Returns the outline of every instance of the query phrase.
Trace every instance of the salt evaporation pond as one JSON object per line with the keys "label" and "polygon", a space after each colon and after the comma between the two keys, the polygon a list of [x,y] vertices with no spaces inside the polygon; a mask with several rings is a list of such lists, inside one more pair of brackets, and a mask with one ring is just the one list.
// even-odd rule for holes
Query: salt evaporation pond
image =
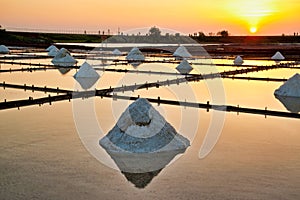
{"label": "salt evaporation pond", "polygon": [[[73,104],[67,100],[41,106],[34,106],[0,111],[1,185],[0,191],[3,199],[23,198],[28,199],[36,198],[45,199],[91,199],[95,198],[112,199],[212,199],[298,199],[300,195],[299,191],[300,179],[300,137],[299,133],[300,124],[298,119],[294,119],[256,115],[241,113],[227,113],[225,117],[225,123],[218,142],[210,154],[205,159],[199,159],[199,151],[210,124],[212,116],[212,111],[199,110],[199,121],[195,137],[187,151],[177,160],[163,169],[159,174],[155,174],[151,182],[143,189],[138,189],[121,173],[102,164],[89,154],[79,138],[73,116]],[[273,93],[283,82],[270,82],[224,79],[223,83],[226,94],[226,104],[248,107],[286,111],[285,107],[274,97]],[[73,89],[77,83],[73,77],[77,70],[73,69],[63,75],[59,69],[45,71],[0,73],[0,82],[23,84],[69,89]],[[95,107],[95,115],[103,133],[109,132],[125,109],[133,101],[115,100],[108,98],[77,99],[82,102],[93,102]],[[130,74],[109,72],[104,72],[96,84],[97,88],[128,84],[131,79],[137,82],[162,80],[179,77],[181,75],[160,75],[137,73]],[[180,90],[184,86],[174,84],[173,86],[119,93],[123,95],[130,95],[154,98],[176,99],[175,91]],[[180,129],[182,121],[181,117],[182,109],[176,106],[152,104],[176,130]],[[11,89],[0,87],[0,101],[22,99],[30,96],[37,97],[48,95],[41,92],[35,92]],[[249,76],[287,78],[295,74],[298,70],[282,69],[277,69],[261,72],[255,72],[240,76]],[[204,81],[188,83],[195,92],[196,101],[202,102],[211,101],[210,94]],[[19,65],[1,64],[1,69],[19,68]],[[164,67],[176,72],[175,68],[179,64],[163,64]],[[143,64],[138,67],[139,70],[153,68],[152,64]],[[37,61],[32,58],[31,62],[51,63],[51,58]],[[83,109],[82,117],[89,121],[89,115]],[[190,117],[187,125],[193,125],[196,121]],[[254,63],[264,65],[265,61],[258,60]],[[196,108],[182,108],[192,112]],[[17,62],[28,62],[27,58]],[[85,61],[79,60],[78,67]],[[127,69],[135,69],[128,65]],[[122,68],[118,64],[115,68]],[[185,137],[188,133],[182,133]]]}

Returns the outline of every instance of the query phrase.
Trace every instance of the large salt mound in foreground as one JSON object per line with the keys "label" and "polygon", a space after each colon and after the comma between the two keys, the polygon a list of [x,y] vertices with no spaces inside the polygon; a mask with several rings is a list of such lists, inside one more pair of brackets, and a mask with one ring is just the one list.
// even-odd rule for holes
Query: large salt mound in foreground
{"label": "large salt mound in foreground", "polygon": [[135,173],[146,173],[160,170],[166,166],[177,154],[184,153],[186,149],[190,144],[189,140],[178,134],[174,128],[158,113],[146,99],[140,98],[130,105],[120,117],[117,123],[109,133],[98,142],[107,152],[112,158],[122,172]]}
{"label": "large salt mound in foreground", "polygon": [[285,82],[281,87],[276,90],[275,90],[274,94],[277,95],[291,97],[300,97],[300,76],[298,73],[296,74]]}

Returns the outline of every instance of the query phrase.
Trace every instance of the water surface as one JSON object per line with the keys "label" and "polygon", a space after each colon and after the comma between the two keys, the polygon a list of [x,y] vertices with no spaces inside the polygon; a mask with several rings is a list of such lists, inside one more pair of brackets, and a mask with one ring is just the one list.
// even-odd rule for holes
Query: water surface
{"label": "water surface", "polygon": [[[299,199],[300,179],[300,137],[299,133],[300,124],[298,119],[294,119],[237,113],[226,113],[224,125],[219,140],[209,155],[203,159],[199,159],[199,150],[208,131],[213,118],[213,112],[204,110],[167,105],[154,105],[166,119],[177,130],[182,130],[181,134],[191,139],[191,145],[183,155],[173,163],[160,171],[144,189],[138,189],[119,171],[108,167],[94,158],[84,146],[77,132],[78,121],[74,120],[74,101],[80,102],[80,106],[91,102],[95,109],[94,113],[98,128],[89,127],[86,131],[95,135],[99,139],[113,127],[121,114],[131,102],[107,98],[93,97],[95,98],[57,102],[40,106],[37,105],[0,111],[0,173],[1,187],[0,191],[2,199],[139,199]],[[275,98],[273,92],[283,83],[279,82],[247,81],[241,80],[223,79],[222,81],[226,96],[226,104],[246,107],[284,111],[288,112],[282,103]],[[117,94],[155,98],[160,97],[166,99],[203,102],[213,102],[211,94],[205,81],[201,81],[163,87],[126,92]],[[0,73],[0,82],[43,86],[73,90],[79,85],[73,77],[77,70],[73,69],[64,75],[58,70],[51,70],[31,72]],[[139,73],[130,74],[98,71],[102,76],[94,86],[99,89],[136,83],[153,82],[180,77],[182,75],[151,75]],[[9,100],[26,99],[30,96],[36,98],[49,95],[42,92],[37,92],[0,88],[0,101]],[[247,74],[249,76],[281,78],[292,76],[298,70],[282,69],[272,70]],[[161,68],[175,71],[176,64],[163,64]],[[91,116],[83,110],[79,113],[87,122],[91,120]],[[50,64],[50,59],[38,60],[34,59],[30,62]],[[15,65],[1,64],[2,69],[21,67]],[[141,65],[137,69],[150,69],[155,70],[152,65]],[[189,113],[196,113],[199,121],[189,115]],[[265,65],[264,61],[255,61],[255,64]],[[192,90],[194,95],[190,95],[188,88]],[[127,65],[128,69],[134,69],[131,65]],[[25,63],[29,60],[19,60]],[[118,65],[114,68],[123,68]]]}

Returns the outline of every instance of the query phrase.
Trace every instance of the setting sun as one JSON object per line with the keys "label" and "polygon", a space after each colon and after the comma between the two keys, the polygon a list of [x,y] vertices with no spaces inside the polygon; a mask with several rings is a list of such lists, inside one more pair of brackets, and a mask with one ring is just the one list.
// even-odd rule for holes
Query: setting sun
{"label": "setting sun", "polygon": [[257,31],[257,27],[260,26],[265,23],[265,22],[273,19],[277,9],[276,10],[276,5],[274,0],[261,0],[243,1],[237,4],[237,1],[233,0],[229,4],[229,8],[233,9],[233,17],[237,17],[246,25],[244,26],[249,28],[250,33],[256,33]]}
{"label": "setting sun", "polygon": [[257,32],[257,28],[255,27],[251,27],[250,30],[251,33],[256,33]]}

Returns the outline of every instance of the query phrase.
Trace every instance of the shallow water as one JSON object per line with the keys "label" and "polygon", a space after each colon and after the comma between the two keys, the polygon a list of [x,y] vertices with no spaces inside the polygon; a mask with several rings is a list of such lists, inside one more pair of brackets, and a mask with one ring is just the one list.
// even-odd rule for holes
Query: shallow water
{"label": "shallow water", "polygon": [[[120,171],[109,168],[105,164],[113,162],[104,150],[98,151],[105,156],[100,157],[101,162],[91,155],[84,145],[83,136],[96,138],[95,144],[97,148],[98,140],[112,128],[121,114],[132,101],[95,97],[94,98],[57,102],[40,106],[36,105],[0,111],[0,178],[1,182],[0,195],[3,199],[164,199],[300,199],[300,134],[299,136],[300,124],[298,119],[294,119],[239,113],[226,113],[223,127],[222,118],[217,118],[219,111],[210,111],[167,105],[153,105],[179,133],[190,139],[191,145],[181,157],[158,173],[144,189],[137,189]],[[230,105],[238,105],[245,107],[286,111],[285,107],[274,97],[273,92],[283,83],[279,82],[269,82],[225,79],[221,81],[225,92],[225,104]],[[211,93],[221,93],[222,88],[216,91],[209,91],[209,84],[205,81],[177,84],[168,87],[152,88],[117,94],[155,98],[159,97],[176,100],[198,102],[216,102]],[[0,82],[43,86],[73,90],[79,86],[73,76],[77,70],[72,70],[63,76],[58,70],[46,70],[48,71],[28,72],[0,73]],[[108,72],[102,73],[101,77],[95,85],[99,89],[130,84],[133,80],[138,83],[153,82],[180,77],[180,75],[163,75],[131,74]],[[199,150],[212,125],[222,127],[218,141],[208,156],[202,159],[199,158]],[[9,100],[26,99],[30,96],[36,98],[49,95],[44,93],[0,88],[0,101]],[[247,74],[247,76],[284,78],[292,75],[298,70],[282,69]],[[161,68],[175,71],[176,65],[166,65]],[[1,64],[2,69],[20,67]],[[139,70],[155,66],[138,66]],[[40,62],[50,63],[50,58]],[[88,109],[93,109],[91,114]]]}

